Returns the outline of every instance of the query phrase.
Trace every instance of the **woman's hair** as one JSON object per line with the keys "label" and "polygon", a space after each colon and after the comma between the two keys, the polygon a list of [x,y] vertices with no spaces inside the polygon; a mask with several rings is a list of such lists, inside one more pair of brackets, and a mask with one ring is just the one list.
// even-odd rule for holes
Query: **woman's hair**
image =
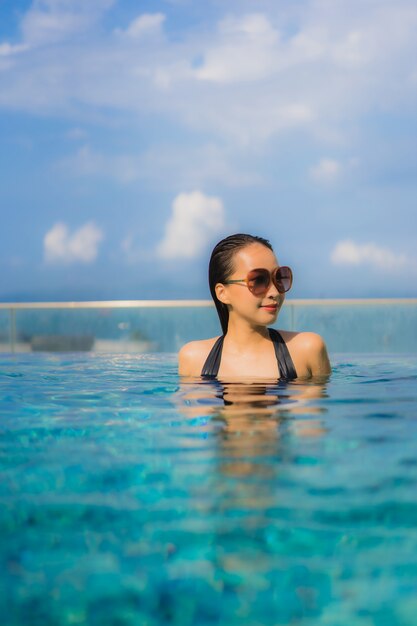
{"label": "woman's hair", "polygon": [[229,313],[227,305],[219,301],[215,292],[215,287],[217,283],[224,283],[231,275],[234,269],[233,260],[235,253],[247,246],[254,243],[262,244],[271,250],[273,250],[272,246],[269,241],[261,237],[244,234],[234,234],[223,239],[215,246],[212,252],[209,264],[209,285],[211,294],[215,304],[222,328],[223,334],[226,334],[229,320]]}

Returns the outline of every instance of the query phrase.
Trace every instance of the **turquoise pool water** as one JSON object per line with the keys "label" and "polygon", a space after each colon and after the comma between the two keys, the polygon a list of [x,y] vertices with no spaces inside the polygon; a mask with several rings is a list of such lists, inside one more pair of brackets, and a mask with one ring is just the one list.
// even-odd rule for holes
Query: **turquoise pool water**
{"label": "turquoise pool water", "polygon": [[216,383],[179,383],[174,355],[100,356],[89,354],[49,355],[29,354],[0,357],[0,470],[0,613],[4,626],[55,626],[81,624],[100,626],[219,625],[272,626],[294,624],[302,626],[409,626],[417,623],[417,357],[361,356],[334,359],[334,374],[327,384],[227,385]]}

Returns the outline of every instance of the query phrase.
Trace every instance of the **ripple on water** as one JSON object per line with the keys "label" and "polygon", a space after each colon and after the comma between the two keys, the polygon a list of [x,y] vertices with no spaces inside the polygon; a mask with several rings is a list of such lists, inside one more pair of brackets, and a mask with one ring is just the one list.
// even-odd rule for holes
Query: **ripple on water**
{"label": "ripple on water", "polygon": [[337,363],[334,376],[325,384],[260,384],[180,383],[175,372],[175,358],[155,355],[138,357],[77,355],[27,356],[0,359],[0,472],[0,530],[5,594],[0,597],[0,613],[8,615],[8,625],[37,624],[56,626],[83,623],[102,626],[150,624],[275,626],[281,624],[356,626],[385,623],[395,626],[410,624],[416,613],[417,565],[417,452],[416,389],[417,359],[360,359]]}

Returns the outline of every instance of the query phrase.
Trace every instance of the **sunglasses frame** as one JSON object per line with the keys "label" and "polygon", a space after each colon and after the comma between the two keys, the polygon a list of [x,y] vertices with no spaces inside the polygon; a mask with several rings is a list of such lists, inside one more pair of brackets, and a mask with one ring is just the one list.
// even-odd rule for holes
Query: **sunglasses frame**
{"label": "sunglasses frame", "polygon": [[[280,294],[286,293],[291,289],[293,280],[293,274],[291,268],[287,266],[280,266],[270,272],[270,271],[265,268],[256,268],[248,272],[247,278],[228,280],[223,284],[232,284],[245,283],[249,291],[254,295],[258,297],[261,297],[265,295],[269,289],[272,282],[275,286]],[[268,273],[269,277],[269,282],[265,289],[260,293],[255,293],[253,289],[249,286],[250,276],[253,272],[257,272]],[[289,277],[290,283],[288,288],[283,290],[279,287],[279,282],[277,278],[278,271],[283,270],[289,270]]]}

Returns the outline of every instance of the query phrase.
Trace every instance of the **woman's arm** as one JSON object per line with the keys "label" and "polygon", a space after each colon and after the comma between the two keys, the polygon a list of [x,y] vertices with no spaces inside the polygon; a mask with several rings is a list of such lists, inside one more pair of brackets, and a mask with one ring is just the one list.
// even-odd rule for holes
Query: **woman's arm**
{"label": "woman's arm", "polygon": [[195,373],[196,369],[195,365],[196,355],[196,350],[194,344],[198,342],[191,342],[184,345],[180,350],[178,354],[178,371],[179,375],[184,376],[191,376],[196,375]]}
{"label": "woman's arm", "polygon": [[321,336],[315,333],[304,333],[307,335],[306,340],[306,348],[308,359],[308,366],[313,377],[328,376],[331,372],[331,367],[325,342]]}

